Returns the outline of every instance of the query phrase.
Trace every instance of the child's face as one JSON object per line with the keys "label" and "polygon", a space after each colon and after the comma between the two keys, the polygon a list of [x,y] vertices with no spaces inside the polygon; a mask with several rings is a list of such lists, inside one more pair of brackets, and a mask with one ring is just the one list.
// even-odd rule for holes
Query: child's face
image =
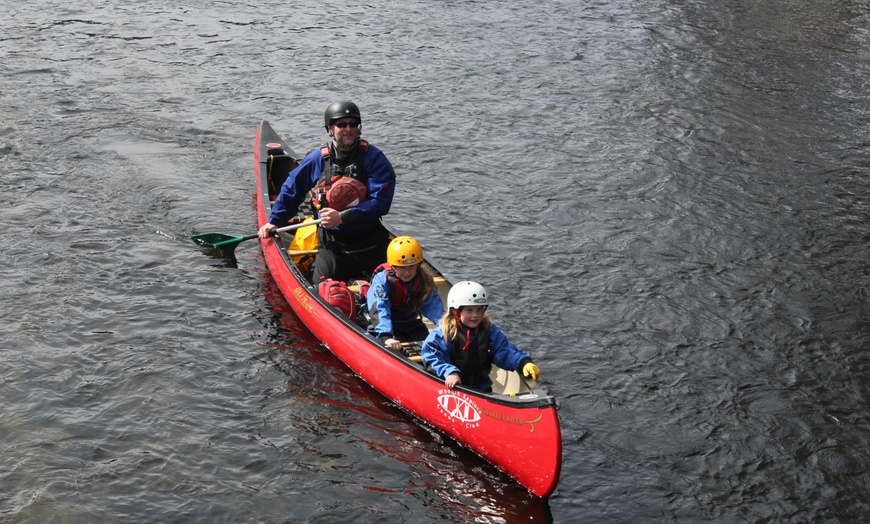
{"label": "child's face", "polygon": [[460,322],[465,326],[473,329],[477,327],[484,317],[485,310],[485,306],[464,306],[460,308]]}
{"label": "child's face", "polygon": [[407,283],[412,280],[415,276],[418,268],[417,264],[412,266],[401,266],[393,268],[395,272],[397,277],[402,281]]}

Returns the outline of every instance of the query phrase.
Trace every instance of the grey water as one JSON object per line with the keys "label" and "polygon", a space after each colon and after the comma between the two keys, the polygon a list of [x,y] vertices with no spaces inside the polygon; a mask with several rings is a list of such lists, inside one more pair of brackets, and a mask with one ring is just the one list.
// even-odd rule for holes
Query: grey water
{"label": "grey water", "polygon": [[[0,522],[862,522],[870,512],[870,343],[870,99],[870,4],[867,0],[481,1],[258,2],[0,1]],[[519,346],[532,352],[559,404],[564,456],[560,485],[549,501],[538,500],[497,469],[383,399],[307,332],[276,289],[255,242],[240,244],[234,260],[214,257],[189,240],[197,232],[252,233],[256,227],[252,146],[258,123],[266,118],[301,154],[323,143],[322,110],[341,99],[354,99],[363,111],[363,136],[386,152],[398,174],[397,193],[386,225],[421,240],[427,256],[453,280],[477,280],[489,288],[495,320]]]}

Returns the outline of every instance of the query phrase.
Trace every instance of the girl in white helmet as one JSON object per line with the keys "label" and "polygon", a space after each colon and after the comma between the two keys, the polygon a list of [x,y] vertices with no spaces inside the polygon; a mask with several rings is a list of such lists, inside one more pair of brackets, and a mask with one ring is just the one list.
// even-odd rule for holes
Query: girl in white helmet
{"label": "girl in white helmet", "polygon": [[478,282],[462,281],[453,286],[448,294],[448,310],[436,328],[426,338],[421,353],[424,360],[444,382],[449,389],[461,384],[483,391],[492,391],[492,382],[489,376],[492,364],[509,371],[521,371],[524,375],[538,381],[541,371],[533,362],[529,354],[518,349],[491,320],[486,311],[488,304],[486,291]]}

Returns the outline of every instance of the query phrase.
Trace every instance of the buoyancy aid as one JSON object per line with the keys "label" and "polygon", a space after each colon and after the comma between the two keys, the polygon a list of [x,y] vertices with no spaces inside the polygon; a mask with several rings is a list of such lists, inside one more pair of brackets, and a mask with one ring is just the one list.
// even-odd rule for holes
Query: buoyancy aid
{"label": "buoyancy aid", "polygon": [[463,385],[473,386],[488,375],[491,371],[493,361],[489,346],[489,329],[481,326],[472,334],[472,330],[460,325],[460,329],[451,341],[452,362],[460,371]]}
{"label": "buoyancy aid", "polygon": [[399,279],[391,265],[385,262],[376,268],[373,275],[381,271],[385,271],[387,292],[390,300],[391,310],[391,318],[393,322],[410,320],[418,317],[414,298],[420,290],[422,285],[419,279],[419,273],[410,282],[406,283]]}
{"label": "buoyancy aid", "polygon": [[324,160],[324,167],[317,183],[311,192],[312,203],[317,210],[329,206],[327,199],[327,193],[334,182],[344,176],[352,178],[367,186],[368,177],[363,166],[363,161],[369,145],[367,141],[360,139],[350,157],[348,164],[344,166],[338,166],[332,154],[331,145],[324,145],[319,149]]}

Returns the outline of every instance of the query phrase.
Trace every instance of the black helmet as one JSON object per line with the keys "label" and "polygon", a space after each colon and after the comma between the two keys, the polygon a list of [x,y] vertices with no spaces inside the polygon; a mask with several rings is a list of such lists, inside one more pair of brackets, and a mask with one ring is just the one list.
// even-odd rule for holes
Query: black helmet
{"label": "black helmet", "polygon": [[331,124],[342,118],[351,117],[356,118],[358,123],[361,123],[361,115],[359,109],[355,103],[348,101],[332,103],[326,110],[324,116],[325,127],[328,129]]}

